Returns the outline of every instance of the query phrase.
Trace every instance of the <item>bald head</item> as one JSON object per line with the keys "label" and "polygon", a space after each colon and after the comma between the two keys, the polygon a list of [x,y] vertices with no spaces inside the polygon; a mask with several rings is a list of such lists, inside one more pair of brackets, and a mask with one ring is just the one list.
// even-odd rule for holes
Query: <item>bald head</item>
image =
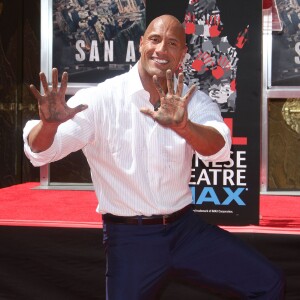
{"label": "bald head", "polygon": [[166,30],[171,27],[177,34],[177,38],[185,45],[186,38],[185,34],[185,30],[183,26],[177,18],[171,15],[162,15],[152,20],[148,26],[143,36],[147,36],[150,32],[152,32],[154,28],[158,26],[162,26],[166,28]]}
{"label": "bald head", "polygon": [[166,85],[166,71],[170,70],[174,73],[178,68],[187,51],[185,33],[184,28],[176,17],[169,15],[163,15],[156,18],[150,23],[145,32],[144,36],[141,37],[139,50],[141,55],[139,63],[139,73],[143,83],[148,82],[153,86],[153,75],[157,76],[161,82],[162,86]]}

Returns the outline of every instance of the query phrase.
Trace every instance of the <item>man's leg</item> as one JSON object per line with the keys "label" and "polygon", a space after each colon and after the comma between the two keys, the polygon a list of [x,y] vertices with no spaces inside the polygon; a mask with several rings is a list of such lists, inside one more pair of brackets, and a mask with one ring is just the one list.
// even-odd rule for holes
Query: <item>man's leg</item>
{"label": "man's leg", "polygon": [[232,234],[221,229],[216,226],[205,224],[198,215],[191,212],[188,217],[184,217],[184,220],[170,229],[178,233],[176,242],[172,248],[173,258],[173,265],[176,271],[192,282],[197,282],[207,286],[211,286],[219,291],[236,294],[242,299],[266,299],[275,300],[284,299],[284,282],[282,273],[265,258],[256,251],[248,246],[242,241]]}
{"label": "man's leg", "polygon": [[161,281],[167,273],[170,267],[169,248],[165,236],[164,225],[129,225],[105,224],[103,229],[104,233],[104,242],[106,253],[107,262],[106,279],[106,300],[151,300],[155,299],[155,295]]}

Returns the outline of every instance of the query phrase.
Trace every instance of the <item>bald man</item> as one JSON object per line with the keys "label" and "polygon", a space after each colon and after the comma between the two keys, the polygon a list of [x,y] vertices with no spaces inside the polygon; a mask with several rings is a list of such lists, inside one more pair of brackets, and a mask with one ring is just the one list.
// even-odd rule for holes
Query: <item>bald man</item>
{"label": "bald man", "polygon": [[192,86],[188,88],[183,82],[183,74],[175,75],[186,52],[185,32],[180,22],[173,16],[164,15],[152,20],[140,41],[140,60],[129,72],[101,83],[96,87],[80,90],[66,103],[67,73],[63,74],[60,89],[56,68],[52,71],[53,88],[49,89],[44,73],[39,74],[45,94],[41,95],[33,85],[31,89],[39,104],[40,121],[28,121],[24,129],[25,152],[34,165],[38,166],[58,160],[81,148],[90,166],[93,183],[98,200],[97,211],[103,215],[104,244],[107,259],[106,283],[106,300],[137,300],[156,299],[161,283],[170,275],[180,276],[202,286],[209,286],[220,292],[234,294],[244,299],[283,299],[283,282],[281,273],[264,258],[246,246],[229,233],[206,223],[191,209],[192,197],[189,185],[193,153],[204,161],[220,162],[229,160],[231,143],[229,130],[223,121],[217,106],[209,97]]}

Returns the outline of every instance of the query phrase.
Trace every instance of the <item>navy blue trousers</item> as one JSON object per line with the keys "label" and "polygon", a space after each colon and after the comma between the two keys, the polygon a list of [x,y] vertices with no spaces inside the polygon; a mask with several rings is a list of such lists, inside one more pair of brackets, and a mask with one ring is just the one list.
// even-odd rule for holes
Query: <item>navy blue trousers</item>
{"label": "navy blue trousers", "polygon": [[104,242],[107,262],[106,277],[106,300],[152,300],[157,299],[156,294],[161,284],[170,274],[174,274],[194,284],[205,286],[222,293],[230,295],[235,295],[240,299],[267,299],[271,300],[284,299],[284,283],[283,274],[265,258],[234,235],[213,225],[208,224],[191,210],[177,221],[168,225],[128,225],[108,223],[104,224]]}

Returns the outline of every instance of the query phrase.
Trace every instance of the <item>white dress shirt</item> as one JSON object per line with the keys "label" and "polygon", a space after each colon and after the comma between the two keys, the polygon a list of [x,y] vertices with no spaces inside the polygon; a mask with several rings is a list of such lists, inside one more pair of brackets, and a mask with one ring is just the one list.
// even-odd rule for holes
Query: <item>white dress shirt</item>
{"label": "white dress shirt", "polygon": [[[82,149],[90,166],[93,183],[99,204],[96,210],[100,213],[110,213],[123,216],[165,214],[171,213],[180,209],[192,202],[192,196],[189,187],[192,159],[194,151],[186,141],[172,130],[163,127],[149,117],[140,112],[140,108],[145,107],[154,108],[149,101],[149,93],[143,89],[136,64],[129,72],[108,80],[95,87],[81,90],[68,101],[69,107],[74,107],[80,104],[87,104],[89,108],[77,114],[73,119],[60,125],[53,143],[50,148],[43,152],[37,153],[32,152],[27,142],[27,137],[30,131],[39,121],[34,120],[27,122],[24,131],[25,153],[34,166],[40,166],[60,159],[72,152]],[[198,154],[203,161],[225,161],[229,159],[231,143],[229,129],[224,123],[217,105],[203,92],[196,91],[188,106],[188,116],[191,121],[216,128],[224,136],[225,145],[219,152],[211,156],[202,156]],[[184,94],[188,90],[185,85]]]}

